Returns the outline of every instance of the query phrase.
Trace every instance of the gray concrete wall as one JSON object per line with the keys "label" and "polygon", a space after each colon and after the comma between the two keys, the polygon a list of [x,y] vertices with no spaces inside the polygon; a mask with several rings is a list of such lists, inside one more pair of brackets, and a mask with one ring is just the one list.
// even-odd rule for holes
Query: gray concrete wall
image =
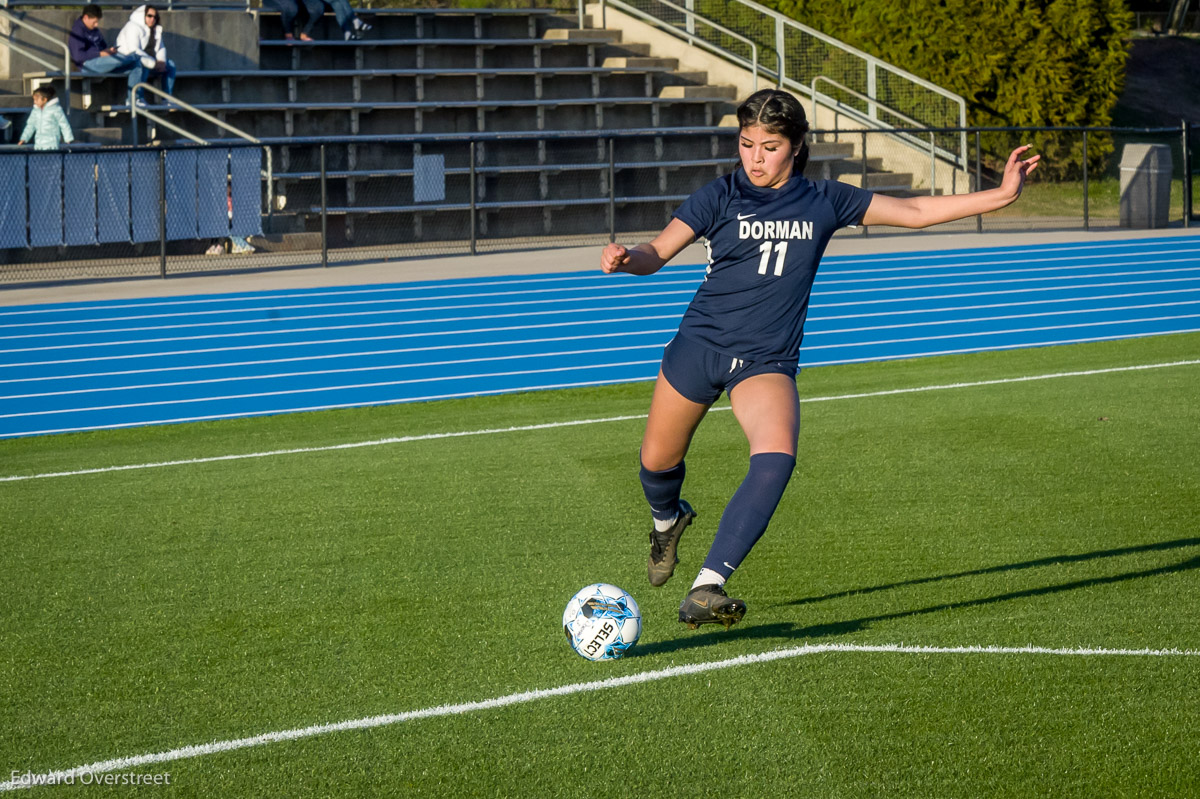
{"label": "gray concrete wall", "polygon": [[[259,65],[257,12],[221,10],[169,11],[162,10],[167,53],[179,70],[255,70]],[[46,67],[23,55],[9,50],[3,43],[11,39],[62,68],[64,52],[49,42],[21,27],[13,26],[6,20],[0,20],[0,79],[20,79],[25,72],[45,71]],[[70,30],[78,16],[81,7],[73,9],[16,9],[10,13],[65,44]],[[104,13],[100,28],[111,47],[115,46],[117,35],[129,16],[128,9],[109,9]]]}

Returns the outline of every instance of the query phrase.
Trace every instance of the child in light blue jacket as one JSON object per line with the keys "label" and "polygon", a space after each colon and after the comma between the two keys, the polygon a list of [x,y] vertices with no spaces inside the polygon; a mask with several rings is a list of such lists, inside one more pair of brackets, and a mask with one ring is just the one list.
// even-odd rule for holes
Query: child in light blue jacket
{"label": "child in light blue jacket", "polygon": [[50,86],[44,86],[33,90],[33,106],[18,143],[22,145],[29,141],[34,141],[34,150],[51,150],[58,149],[62,143],[70,143],[75,140],[69,123],[57,99],[55,90]]}

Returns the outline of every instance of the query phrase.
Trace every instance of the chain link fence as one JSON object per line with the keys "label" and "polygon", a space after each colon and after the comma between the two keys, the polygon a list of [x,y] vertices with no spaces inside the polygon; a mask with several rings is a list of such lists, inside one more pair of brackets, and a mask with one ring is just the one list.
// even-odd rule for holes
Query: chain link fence
{"label": "chain link fence", "polygon": [[[274,146],[271,159],[261,146],[110,148],[49,153],[0,152],[0,184],[20,189],[0,195],[0,284],[349,265],[401,259],[642,241],[662,230],[683,200],[700,186],[735,168],[737,135],[728,127],[666,131],[656,136],[582,133],[547,139],[521,134],[487,134],[442,140],[437,137],[353,138]],[[1059,178],[1036,172],[1020,201],[1002,211],[931,228],[933,232],[1086,230],[1192,224],[1196,133],[1186,125],[1177,128],[908,129],[906,140],[876,130],[814,130],[807,177],[835,179],[898,196],[959,194],[998,185],[1003,155],[1019,144],[1033,144],[1034,152],[1082,150],[1088,155]],[[1159,144],[1144,177],[1169,185],[1169,198],[1155,204],[1157,217],[1130,215],[1131,183],[1138,176],[1129,156]],[[971,162],[967,169],[941,156],[936,145],[912,146],[947,132],[966,138]],[[874,235],[901,231],[877,227],[846,231],[840,235]]]}

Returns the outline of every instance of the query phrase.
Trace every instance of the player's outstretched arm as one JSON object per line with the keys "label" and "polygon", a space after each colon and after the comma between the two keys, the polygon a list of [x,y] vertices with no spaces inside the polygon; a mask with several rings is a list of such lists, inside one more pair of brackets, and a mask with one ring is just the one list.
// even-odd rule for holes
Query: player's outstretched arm
{"label": "player's outstretched arm", "polygon": [[1013,150],[1006,164],[1001,184],[997,188],[961,195],[925,196],[902,198],[874,195],[861,223],[865,225],[886,225],[909,228],[922,228],[1000,209],[1012,203],[1020,196],[1026,177],[1034,171],[1040,159],[1040,154],[1024,160],[1020,158],[1030,149],[1030,144]]}
{"label": "player's outstretched arm", "polygon": [[601,253],[601,268],[605,273],[624,272],[641,275],[646,275],[654,273],[695,240],[695,234],[690,227],[674,217],[664,230],[650,242],[630,248],[614,243],[607,245]]}

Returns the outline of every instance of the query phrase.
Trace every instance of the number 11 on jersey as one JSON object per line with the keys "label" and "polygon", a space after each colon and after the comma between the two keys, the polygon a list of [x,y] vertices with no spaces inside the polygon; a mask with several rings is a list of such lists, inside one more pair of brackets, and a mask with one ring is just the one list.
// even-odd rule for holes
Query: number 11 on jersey
{"label": "number 11 on jersey", "polygon": [[774,276],[780,276],[783,270],[784,262],[788,245],[788,241],[781,241],[773,244],[771,241],[765,241],[760,247],[761,256],[757,274],[763,275],[767,275],[768,264],[771,252],[773,246],[776,256],[774,268],[773,272]]}

